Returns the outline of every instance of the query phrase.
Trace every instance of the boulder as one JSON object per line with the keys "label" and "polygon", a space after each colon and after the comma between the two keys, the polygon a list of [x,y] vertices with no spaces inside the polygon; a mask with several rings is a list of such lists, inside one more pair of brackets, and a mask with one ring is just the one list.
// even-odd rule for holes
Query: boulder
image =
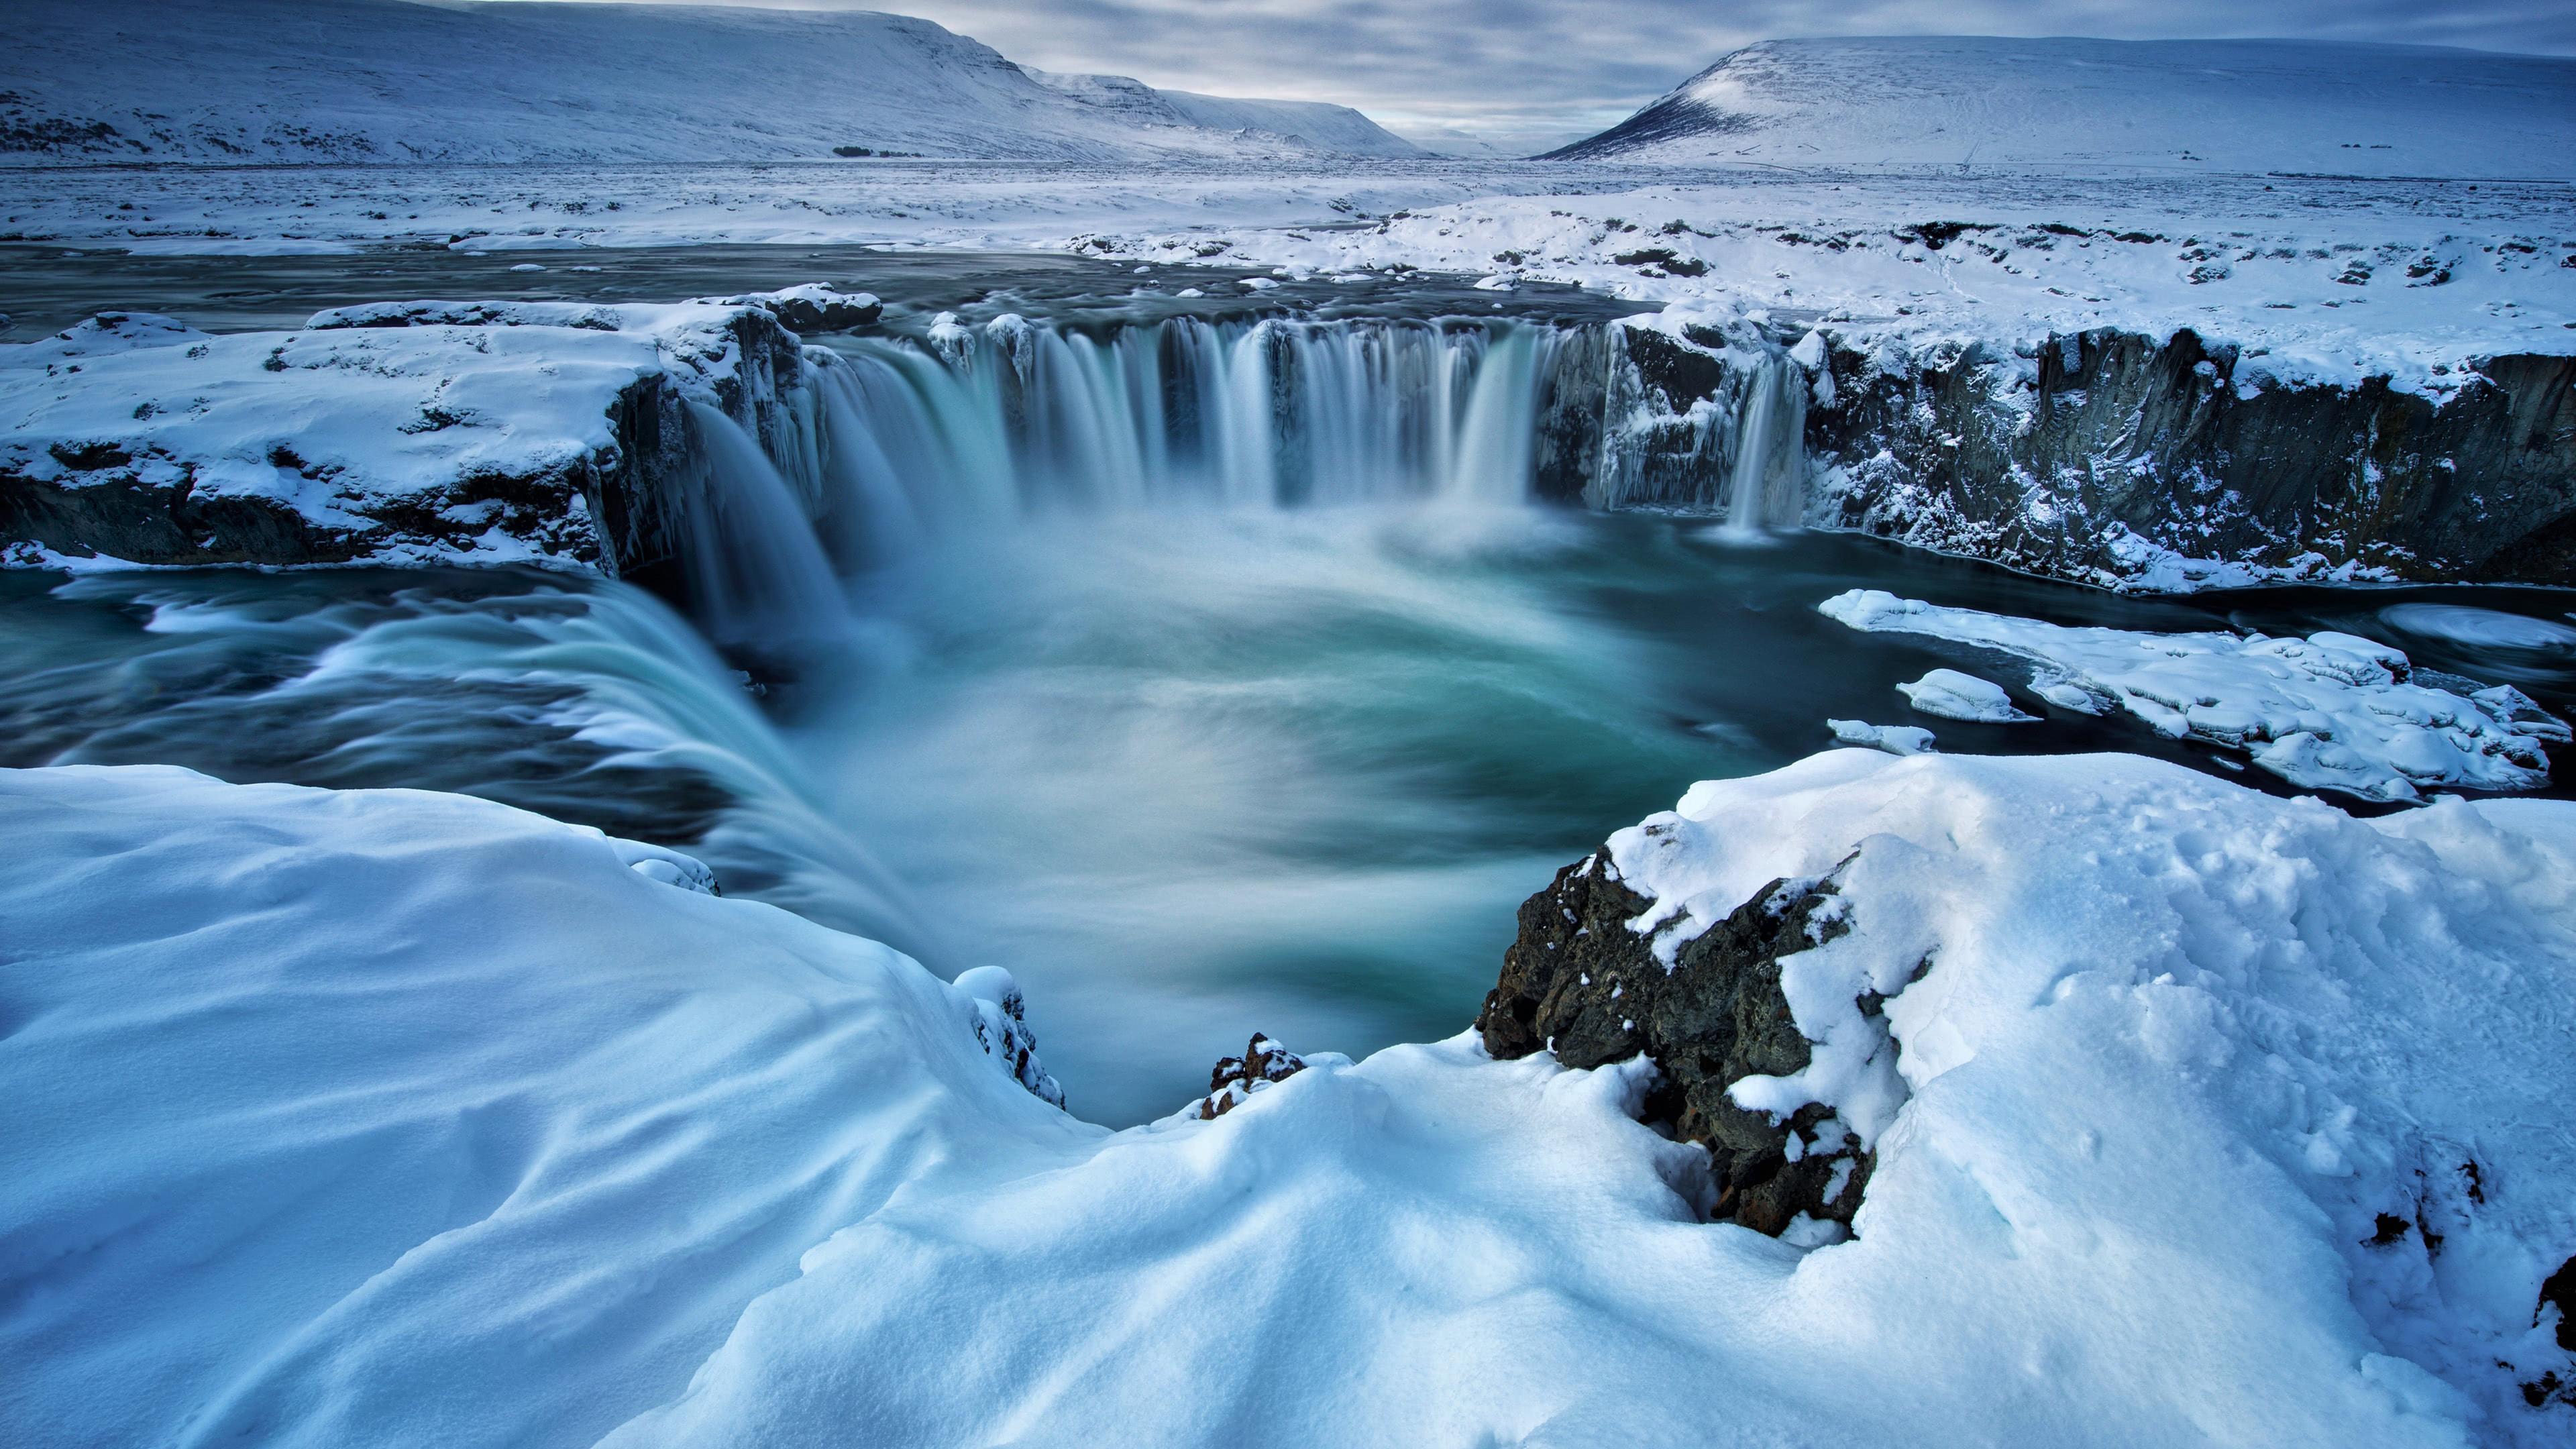
{"label": "boulder", "polygon": [[[1717,1195],[1708,1216],[1777,1236],[1799,1222],[1849,1224],[1875,1159],[1835,1122],[1831,1106],[1810,1103],[1785,1119],[1740,1107],[1728,1096],[1730,1086],[1753,1074],[1784,1076],[1806,1069],[1813,1054],[1781,989],[1781,959],[1830,941],[1848,931],[1832,880],[1769,883],[1724,919],[1676,948],[1669,969],[1656,954],[1654,937],[1630,928],[1656,904],[1627,886],[1605,850],[1567,867],[1519,909],[1519,932],[1476,1024],[1490,1055],[1503,1060],[1551,1049],[1565,1067],[1592,1068],[1646,1054],[1659,1068],[1662,1080],[1646,1099],[1645,1118],[1665,1131],[1708,1148]],[[1879,1002],[1863,1000],[1864,1015],[1878,1015]]]}

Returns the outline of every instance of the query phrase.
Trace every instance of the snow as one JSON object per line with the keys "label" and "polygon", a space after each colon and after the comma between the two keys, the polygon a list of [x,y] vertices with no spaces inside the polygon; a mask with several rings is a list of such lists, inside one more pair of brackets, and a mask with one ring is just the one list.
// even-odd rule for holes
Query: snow
{"label": "snow", "polygon": [[2539,1285],[2576,1243],[2576,1144],[2530,1109],[2576,1090],[2562,1019],[2576,947],[2576,806],[2455,800],[2371,822],[2137,758],[1983,759],[1838,750],[1754,779],[1708,783],[1609,846],[1617,868],[1682,933],[1721,917],[1770,879],[1833,876],[1853,930],[1784,964],[1783,987],[1817,1052],[1807,1072],[1738,1089],[1767,1106],[1820,1098],[1879,1152],[1851,1241],[1781,1240],[1696,1221],[1705,1159],[1634,1122],[1650,1071],[1487,1060],[1472,1035],[1348,1062],[1325,1052],[1226,1111],[1105,1134],[1048,1107],[977,1046],[975,1023],[1016,994],[999,972],[947,987],[896,954],[758,904],[656,884],[598,834],[455,796],[231,786],[161,767],[0,774],[0,806],[21,849],[0,906],[41,947],[0,976],[9,1281],[10,1420],[30,1442],[98,1445],[251,1433],[274,1444],[1211,1442],[1248,1436],[1328,1442],[1708,1443],[1712,1402],[1742,1442],[2540,1445],[2564,1436],[2566,1408],[2526,1408],[2516,1385],[2569,1363],[2533,1315]]}
{"label": "snow", "polygon": [[889,950],[764,905],[656,883],[651,866],[702,876],[688,858],[461,796],[228,785],[166,766],[0,772],[0,819],[24,862],[0,888],[11,946],[0,980],[0,1092],[12,1105],[0,1127],[1,1359],[14,1366],[0,1412],[10,1442],[71,1446],[245,1438],[272,1445],[583,1443],[677,1391],[750,1300],[796,1275],[800,1254],[901,1191],[974,1191],[1005,1157],[1015,1171],[1084,1152],[1103,1135],[1034,1098],[976,1046],[974,1002]]}
{"label": "snow", "polygon": [[1934,752],[1935,732],[1918,726],[1888,726],[1872,725],[1863,721],[1830,719],[1826,722],[1839,745],[1877,749],[1900,756]]}
{"label": "snow", "polygon": [[[563,480],[572,493],[584,470],[618,456],[610,405],[643,377],[661,376],[685,397],[710,402],[743,361],[728,326],[763,297],[732,302],[604,307],[570,303],[386,303],[321,312],[300,332],[208,335],[150,314],[106,314],[34,343],[0,346],[0,471],[69,489],[131,476],[150,487],[188,483],[195,499],[243,498],[277,504],[319,527],[368,535],[405,508],[440,508],[474,479]],[[370,554],[385,563],[523,563],[574,568],[592,525],[575,495],[561,512],[518,530],[397,539]]]}
{"label": "snow", "polygon": [[1158,93],[1126,78],[1033,76],[987,47],[923,19],[850,10],[824,12],[731,7],[488,3],[418,4],[399,0],[17,0],[0,82],[0,129],[17,165],[85,160],[239,162],[744,162],[831,157],[837,147],[948,157],[1238,159],[1336,154],[1418,156],[1418,150],[1344,107]]}
{"label": "snow", "polygon": [[2037,719],[2013,706],[2007,691],[1992,682],[1954,670],[1943,668],[1929,671],[1919,680],[1897,686],[1915,710],[1945,718],[1974,722],[2001,723],[2029,722]]}
{"label": "snow", "polygon": [[1556,154],[1627,163],[1977,168],[2145,168],[2168,172],[2325,172],[2374,176],[2561,179],[2576,169],[2576,59],[2435,47],[2300,40],[2157,40],[1911,36],[1770,40],[1728,54],[1619,126]]}
{"label": "snow", "polygon": [[[2550,770],[2541,742],[2567,742],[2569,729],[2510,686],[2483,687],[2473,680],[2417,674],[2401,650],[2350,634],[2325,630],[2302,639],[2218,633],[2156,634],[2095,627],[2076,628],[1899,598],[1882,591],[1853,589],[1823,602],[1818,611],[1858,631],[1919,634],[2017,657],[2036,665],[2030,684],[2054,705],[2092,715],[2113,705],[2142,719],[2160,734],[2248,752],[2252,763],[2295,784],[2386,800],[2413,800],[2431,786],[2523,791],[2547,784]],[[1935,670],[1917,685],[1901,686],[1924,709],[1926,685],[1937,702],[1928,712],[1962,718],[1997,718],[1943,708],[1965,692],[1956,671]],[[1990,691],[1967,706],[2012,708],[2000,688],[1971,678]]]}

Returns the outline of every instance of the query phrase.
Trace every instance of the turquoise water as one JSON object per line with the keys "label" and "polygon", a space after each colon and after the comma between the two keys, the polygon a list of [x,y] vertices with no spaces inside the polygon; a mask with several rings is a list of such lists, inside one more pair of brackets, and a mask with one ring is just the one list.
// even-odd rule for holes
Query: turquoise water
{"label": "turquoise water", "polygon": [[1745,547],[1698,520],[1529,509],[1366,507],[1040,518],[923,549],[853,584],[853,632],[756,693],[675,611],[625,585],[524,572],[216,571],[0,576],[0,762],[179,762],[231,779],[458,789],[697,851],[740,893],[895,941],[944,973],[996,961],[1022,977],[1046,1058],[1083,1116],[1119,1124],[1171,1110],[1253,1031],[1350,1054],[1461,1030],[1492,983],[1520,901],[1608,832],[1673,802],[1692,780],[1768,769],[1829,745],[1826,717],[1929,723],[1953,752],[2140,750],[2268,789],[2277,784],[2134,724],[2049,711],[2042,725],[1980,726],[1911,717],[1893,686],[1936,666],[1981,667],[1943,645],[1841,629],[1812,605],[1855,585],[2063,622],[2150,628],[2348,629],[2401,645],[2421,663],[2576,705],[2565,592],[2529,589],[2273,590],[2176,600],[2123,599],[1847,537],[1796,534]]}

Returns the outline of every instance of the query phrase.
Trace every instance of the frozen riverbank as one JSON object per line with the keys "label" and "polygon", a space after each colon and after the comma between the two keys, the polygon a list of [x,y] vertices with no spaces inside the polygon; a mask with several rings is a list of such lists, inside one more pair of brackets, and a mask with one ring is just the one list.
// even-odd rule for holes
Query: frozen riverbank
{"label": "frozen riverbank", "polygon": [[[8,912],[48,944],[6,981],[9,1186],[12,1362],[39,1365],[6,1410],[31,1435],[66,1445],[252,1430],[271,1443],[766,1442],[1320,1438],[1349,1442],[1706,1442],[1705,1400],[1668,1392],[1675,1374],[1723,1384],[1735,1430],[1921,1443],[2553,1443],[2571,1410],[2520,1388],[2571,1368],[2540,1285],[2575,1243],[2567,1136],[2528,1110],[2571,1091],[2558,1008],[2576,952],[2569,806],[2456,803],[2371,823],[2128,758],[1980,762],[1841,751],[1756,779],[1710,784],[1609,847],[1626,878],[1685,936],[1773,877],[1836,873],[1850,931],[1788,962],[1798,1030],[1823,1044],[1805,1091],[1854,1111],[1878,1153],[1852,1241],[1805,1250],[1699,1218],[1705,1159],[1634,1122],[1650,1073],[1488,1061],[1471,1037],[1348,1063],[1327,1054],[1225,1115],[1101,1135],[1032,1097],[977,1045],[973,1004],[899,956],[755,904],[696,895],[597,836],[453,796],[229,787],[170,770],[10,772],[0,796],[31,863],[7,883]],[[1856,981],[1885,992],[1892,1115],[1867,1116],[1826,1068]],[[1266,1324],[1263,1353],[1235,1353],[1244,1320]],[[161,1310],[144,1319],[97,1311],[140,1295]]]}

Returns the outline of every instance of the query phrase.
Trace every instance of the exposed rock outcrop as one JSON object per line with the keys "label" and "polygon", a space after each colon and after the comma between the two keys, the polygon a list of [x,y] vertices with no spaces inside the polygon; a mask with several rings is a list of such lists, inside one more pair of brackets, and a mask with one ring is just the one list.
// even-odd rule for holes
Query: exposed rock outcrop
{"label": "exposed rock outcrop", "polygon": [[708,403],[753,432],[774,458],[795,458],[803,433],[795,403],[813,365],[781,314],[834,307],[845,323],[865,310],[857,298],[807,296],[735,304],[616,308],[554,303],[390,303],[324,311],[298,333],[210,336],[146,314],[106,314],[0,359],[0,390],[23,403],[20,422],[0,439],[0,546],[25,559],[100,556],[149,565],[512,562],[590,569],[655,582],[683,554],[685,489],[705,451],[689,403]]}
{"label": "exposed rock outcrop", "polygon": [[1258,1032],[1250,1037],[1245,1054],[1220,1058],[1211,1073],[1209,1093],[1195,1105],[1197,1118],[1210,1121],[1247,1101],[1252,1093],[1294,1075],[1307,1067],[1303,1058]]}
{"label": "exposed rock outcrop", "polygon": [[1507,1060],[1550,1049],[1566,1067],[1591,1068],[1644,1054],[1658,1065],[1662,1080],[1646,1101],[1647,1118],[1708,1149],[1719,1194],[1709,1216],[1777,1236],[1802,1214],[1816,1221],[1848,1223],[1858,1206],[1875,1157],[1839,1128],[1830,1106],[1810,1103],[1784,1120],[1736,1105],[1727,1091],[1748,1075],[1784,1076],[1806,1069],[1813,1054],[1780,987],[1780,959],[1828,942],[1848,930],[1832,881],[1772,881],[1722,921],[1678,946],[1669,970],[1656,954],[1654,937],[1631,928],[1655,904],[1626,885],[1605,850],[1567,867],[1519,909],[1519,933],[1476,1024],[1490,1055]]}
{"label": "exposed rock outcrop", "polygon": [[[1826,329],[1798,349],[1812,383],[1802,429],[1812,473],[1805,520],[2101,586],[2156,589],[2303,577],[2576,584],[2576,356],[2498,355],[2442,376],[2438,392],[2403,392],[2381,377],[2352,388],[2281,377],[2266,359],[2180,330],[2163,339],[2107,329],[2016,344],[1948,341],[1919,350]],[[1565,439],[1559,458],[1542,449],[1541,495],[1601,507],[1719,508],[1739,449],[1751,377],[1799,333],[1749,324],[1732,329],[1609,327],[1599,342],[1564,351],[1559,369],[1601,373],[1552,383],[1552,395],[1598,407],[1597,424],[1549,418],[1541,437]]]}
{"label": "exposed rock outcrop", "polygon": [[1829,479],[1815,507],[1818,521],[2093,583],[2134,578],[2159,553],[2299,573],[2358,566],[2409,580],[2576,582],[2576,357],[2512,355],[2487,358],[2440,402],[2373,379],[2354,389],[2280,381],[2256,358],[2180,330],[2164,341],[2115,331],[2051,337],[2023,354],[1971,345],[1899,365],[1844,349],[1831,355],[1833,406],[1812,413],[1808,443]]}

